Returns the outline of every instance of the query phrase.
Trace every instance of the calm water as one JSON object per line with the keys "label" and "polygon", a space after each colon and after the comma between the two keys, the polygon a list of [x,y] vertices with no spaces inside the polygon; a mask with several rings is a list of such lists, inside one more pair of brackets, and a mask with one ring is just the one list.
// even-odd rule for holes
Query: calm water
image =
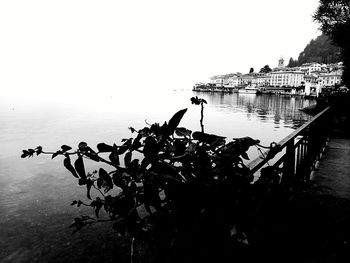
{"label": "calm water", "polygon": [[[133,137],[127,127],[132,126],[137,129],[145,127],[145,119],[149,123],[167,121],[178,109],[189,108],[180,126],[185,126],[193,130],[199,130],[200,107],[190,104],[190,97],[196,94],[209,102],[205,107],[204,123],[206,132],[225,136],[229,139],[247,136],[261,140],[262,144],[267,145],[273,141],[278,142],[310,117],[297,110],[315,102],[312,101],[280,96],[259,96],[247,94],[224,94],[194,93],[190,91],[173,91],[154,94],[145,94],[136,97],[131,94],[120,97],[111,97],[96,101],[47,101],[38,103],[6,101],[1,101],[0,110],[0,261],[9,262],[77,262],[78,259],[90,262],[94,261],[94,251],[105,251],[105,260],[111,260],[117,255],[123,257],[127,248],[116,244],[109,225],[94,227],[72,236],[68,227],[74,217],[84,212],[83,208],[79,210],[68,205],[73,199],[85,199],[85,192],[83,188],[78,187],[76,182],[65,169],[60,158],[52,159],[48,156],[41,156],[31,159],[20,159],[21,150],[41,145],[46,151],[57,150],[63,143],[75,147],[81,141],[86,141],[91,147],[100,142],[111,143],[119,143],[122,138]],[[257,157],[257,153],[254,149],[249,152],[251,158]],[[112,257],[107,257],[108,251],[117,250]],[[96,229],[103,229],[96,235]]]}

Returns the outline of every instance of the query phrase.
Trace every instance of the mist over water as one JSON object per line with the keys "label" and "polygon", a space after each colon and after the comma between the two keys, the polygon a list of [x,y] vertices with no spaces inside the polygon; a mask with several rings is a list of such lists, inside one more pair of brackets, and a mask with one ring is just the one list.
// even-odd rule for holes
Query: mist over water
{"label": "mist over water", "polygon": [[[273,141],[278,142],[311,117],[297,110],[315,102],[296,97],[292,97],[245,94],[198,93],[180,90],[136,93],[132,89],[120,94],[89,96],[80,96],[55,97],[33,98],[26,100],[16,100],[16,96],[6,99],[1,99],[0,112],[0,247],[4,248],[0,253],[0,259],[15,257],[21,259],[17,262],[54,261],[58,262],[59,255],[63,255],[61,260],[73,261],[69,254],[75,245],[82,250],[89,248],[81,242],[86,239],[92,240],[98,238],[93,235],[94,229],[89,229],[83,234],[72,237],[68,227],[72,219],[84,211],[69,206],[71,201],[77,199],[85,200],[85,189],[78,186],[76,181],[62,165],[62,158],[58,157],[52,160],[50,156],[40,156],[29,159],[20,159],[22,149],[32,148],[41,145],[46,151],[56,151],[63,143],[75,148],[80,141],[85,141],[94,149],[98,143],[120,143],[121,139],[133,137],[128,127],[132,126],[136,129],[141,129],[148,123],[162,123],[169,120],[174,113],[183,108],[189,108],[180,125],[195,131],[200,129],[200,107],[190,103],[190,97],[197,96],[203,98],[209,103],[205,105],[204,114],[205,132],[226,136],[229,141],[233,138],[249,136],[260,140],[262,144],[268,145]],[[255,148],[248,153],[252,160],[258,154]],[[90,164],[90,170],[95,168],[94,164]],[[86,213],[92,213],[89,209]]]}

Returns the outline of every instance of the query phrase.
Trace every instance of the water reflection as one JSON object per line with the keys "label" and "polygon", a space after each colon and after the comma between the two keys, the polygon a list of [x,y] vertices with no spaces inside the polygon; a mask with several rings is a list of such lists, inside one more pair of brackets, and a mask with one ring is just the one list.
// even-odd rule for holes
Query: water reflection
{"label": "water reflection", "polygon": [[247,119],[251,119],[254,116],[258,117],[259,121],[266,122],[272,118],[276,128],[280,128],[281,120],[283,120],[283,127],[286,127],[294,129],[298,128],[303,123],[311,117],[298,110],[315,102],[298,97],[281,96],[267,95],[243,94],[206,93],[196,92],[195,94],[207,100],[209,105],[216,107],[219,111],[240,112],[245,112]]}

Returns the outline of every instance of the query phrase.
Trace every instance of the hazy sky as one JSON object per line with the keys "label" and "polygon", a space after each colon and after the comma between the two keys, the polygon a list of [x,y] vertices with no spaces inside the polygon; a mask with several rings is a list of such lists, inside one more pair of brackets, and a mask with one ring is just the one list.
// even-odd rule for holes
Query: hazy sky
{"label": "hazy sky", "polygon": [[125,90],[145,91],[160,89],[190,89],[195,82],[208,81],[212,75],[238,72],[247,73],[252,66],[257,71],[266,64],[275,67],[280,56],[284,57],[287,62],[290,56],[296,58],[310,40],[320,34],[317,24],[312,21],[312,15],[318,4],[318,0],[247,0],[233,1],[177,0],[172,1],[160,0],[90,1],[86,0],[32,1],[5,0],[0,2],[0,86],[2,98],[21,97],[25,99],[32,99],[36,97],[53,97],[63,95],[95,96],[97,94],[117,94]]}

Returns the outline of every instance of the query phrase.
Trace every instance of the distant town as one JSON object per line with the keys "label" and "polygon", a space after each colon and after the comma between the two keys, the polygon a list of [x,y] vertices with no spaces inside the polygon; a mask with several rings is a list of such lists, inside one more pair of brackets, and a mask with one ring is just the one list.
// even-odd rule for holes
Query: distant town
{"label": "distant town", "polygon": [[275,94],[296,95],[316,97],[322,92],[326,90],[330,90],[341,86],[342,80],[343,66],[343,62],[329,64],[311,63],[305,63],[297,67],[286,67],[284,63],[284,58],[279,58],[277,67],[272,69],[267,65],[262,68],[259,73],[255,72],[252,67],[250,73],[242,74],[238,72],[222,75],[217,75],[210,78],[210,83],[197,83],[193,88],[194,91],[216,92],[227,92],[231,93],[235,92],[244,93],[260,93]]}

